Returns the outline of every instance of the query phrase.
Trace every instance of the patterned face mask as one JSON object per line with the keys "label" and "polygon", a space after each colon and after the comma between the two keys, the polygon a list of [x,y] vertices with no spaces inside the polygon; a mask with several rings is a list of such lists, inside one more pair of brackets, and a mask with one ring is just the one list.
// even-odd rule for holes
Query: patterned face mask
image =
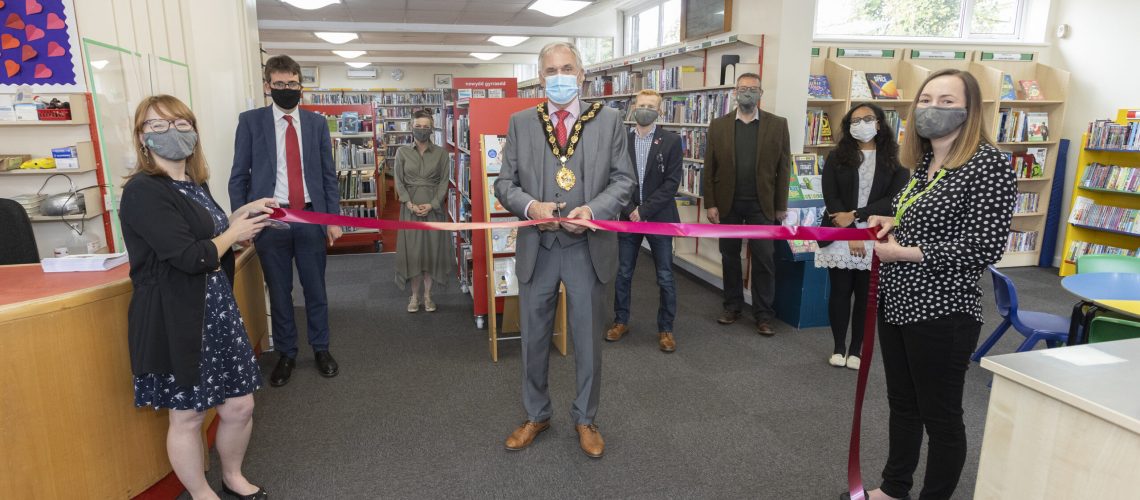
{"label": "patterned face mask", "polygon": [[194,152],[198,139],[197,133],[193,131],[182,131],[172,128],[164,132],[147,132],[143,134],[144,143],[156,156],[173,161],[180,161],[190,156]]}
{"label": "patterned face mask", "polygon": [[931,107],[916,107],[915,112],[916,131],[919,136],[928,139],[936,139],[946,136],[959,128],[965,121],[967,117],[967,108],[950,108],[930,106]]}

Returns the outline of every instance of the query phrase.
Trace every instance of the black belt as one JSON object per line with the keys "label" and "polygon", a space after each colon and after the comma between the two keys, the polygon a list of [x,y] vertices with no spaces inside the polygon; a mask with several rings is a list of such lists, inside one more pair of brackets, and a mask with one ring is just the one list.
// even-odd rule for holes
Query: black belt
{"label": "black belt", "polygon": [[[305,210],[312,210],[313,206],[312,203],[306,203],[303,208]],[[290,208],[290,204],[285,203],[287,204],[279,204],[279,207],[287,209]]]}

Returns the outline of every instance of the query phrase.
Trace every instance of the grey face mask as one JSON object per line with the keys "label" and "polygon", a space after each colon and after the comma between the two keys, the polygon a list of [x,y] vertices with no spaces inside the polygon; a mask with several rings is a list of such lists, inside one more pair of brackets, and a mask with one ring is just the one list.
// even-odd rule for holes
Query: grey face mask
{"label": "grey face mask", "polygon": [[163,133],[153,132],[144,133],[143,140],[147,148],[157,156],[172,161],[179,161],[185,159],[193,153],[198,140],[198,134],[194,131],[185,132],[172,128]]}
{"label": "grey face mask", "polygon": [[656,121],[659,115],[658,111],[656,109],[646,108],[636,108],[633,113],[633,117],[636,123],[641,126],[647,126]]}
{"label": "grey face mask", "polygon": [[967,108],[932,107],[919,107],[915,109],[915,129],[918,135],[927,139],[937,139],[945,136],[957,130],[967,119]]}
{"label": "grey face mask", "polygon": [[746,110],[750,110],[756,106],[760,98],[760,92],[751,92],[736,93],[736,99],[739,107]]}
{"label": "grey face mask", "polygon": [[427,142],[432,134],[432,129],[422,128],[413,128],[412,133],[415,140],[421,142]]}

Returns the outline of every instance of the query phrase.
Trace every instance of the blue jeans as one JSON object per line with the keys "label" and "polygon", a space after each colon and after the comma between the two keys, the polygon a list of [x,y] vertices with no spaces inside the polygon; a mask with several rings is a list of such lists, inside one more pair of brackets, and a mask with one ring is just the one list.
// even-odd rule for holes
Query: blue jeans
{"label": "blue jeans", "polygon": [[628,324],[630,312],[631,283],[643,238],[648,240],[656,270],[656,279],[659,290],[659,308],[657,318],[658,332],[673,332],[673,323],[676,312],[676,290],[672,267],[672,236],[666,236],[620,233],[618,237],[619,247],[619,264],[615,288],[615,323]]}

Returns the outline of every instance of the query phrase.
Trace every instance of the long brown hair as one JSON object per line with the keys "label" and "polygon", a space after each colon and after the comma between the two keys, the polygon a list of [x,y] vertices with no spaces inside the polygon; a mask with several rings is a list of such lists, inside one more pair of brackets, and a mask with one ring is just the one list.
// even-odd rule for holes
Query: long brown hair
{"label": "long brown hair", "polygon": [[965,91],[967,117],[953,143],[942,168],[951,169],[962,166],[972,158],[982,143],[993,145],[993,141],[989,136],[985,126],[985,119],[982,112],[983,102],[979,83],[973,75],[967,72],[955,69],[943,69],[933,73],[920,85],[907,114],[907,127],[904,133],[900,155],[902,164],[908,168],[915,168],[932,149],[930,140],[919,136],[915,124],[915,113],[922,91],[931,80],[945,76],[956,76],[964,83]]}
{"label": "long brown hair", "polygon": [[[167,175],[165,171],[153,161],[151,152],[145,148],[140,139],[146,119],[147,112],[153,107],[158,114],[167,120],[184,119],[189,121],[197,132],[197,121],[191,109],[176,97],[164,94],[151,96],[142,100],[137,107],[134,118],[133,140],[137,158],[137,168],[127,176],[127,182],[137,174],[156,175]],[[186,158],[186,175],[197,184],[202,184],[206,182],[209,176],[209,169],[202,150],[202,142],[199,134],[199,138],[192,154]]]}

